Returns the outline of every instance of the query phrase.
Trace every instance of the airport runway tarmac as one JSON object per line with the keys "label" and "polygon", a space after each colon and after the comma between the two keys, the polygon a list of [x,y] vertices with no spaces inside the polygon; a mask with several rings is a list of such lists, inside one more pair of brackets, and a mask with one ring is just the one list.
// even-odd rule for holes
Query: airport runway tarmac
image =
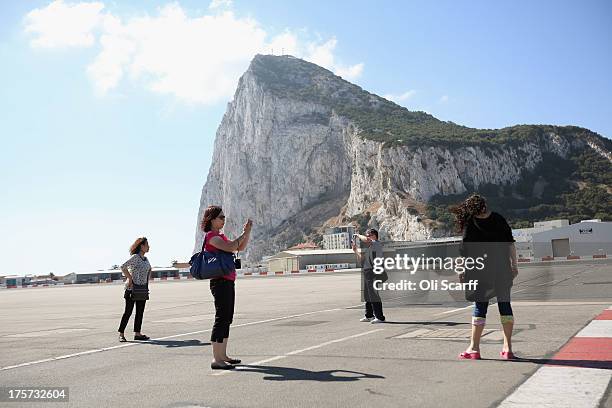
{"label": "airport runway tarmac", "polygon": [[[482,346],[483,361],[459,361],[456,356],[467,347],[470,325],[471,308],[468,302],[441,301],[386,294],[385,311],[388,323],[375,325],[358,321],[363,315],[360,297],[360,274],[355,272],[238,279],[236,313],[230,336],[229,354],[242,359],[244,365],[233,373],[210,370],[211,351],[209,339],[214,309],[207,281],[173,281],[152,283],[142,330],[154,339],[146,343],[118,343],[116,330],[123,310],[122,285],[72,286],[38,289],[0,291],[0,304],[3,314],[0,330],[0,383],[6,387],[69,387],[70,401],[51,406],[98,407],[121,406],[172,407],[485,407],[498,406],[601,311],[612,305],[612,263],[583,262],[551,267],[541,266],[523,267],[514,288],[513,306],[516,318],[514,351],[525,360],[513,362],[498,360],[501,340],[498,309],[491,305]],[[610,384],[599,406],[611,406]],[[44,404],[0,403],[4,406],[48,406]]]}

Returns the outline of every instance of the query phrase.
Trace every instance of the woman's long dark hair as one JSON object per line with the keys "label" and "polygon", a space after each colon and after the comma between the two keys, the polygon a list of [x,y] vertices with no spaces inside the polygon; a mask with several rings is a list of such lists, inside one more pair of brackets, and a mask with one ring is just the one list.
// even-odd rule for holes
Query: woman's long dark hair
{"label": "woman's long dark hair", "polygon": [[212,220],[218,217],[221,212],[222,212],[222,208],[219,206],[210,205],[205,211],[204,216],[201,222],[201,229],[205,232],[209,232],[212,228]]}
{"label": "woman's long dark hair", "polygon": [[132,255],[140,253],[141,247],[148,242],[146,237],[140,237],[142,238],[137,238],[134,243],[130,246],[130,254]]}
{"label": "woman's long dark hair", "polygon": [[459,232],[463,232],[465,226],[470,219],[476,215],[483,213],[487,210],[487,206],[485,198],[477,194],[473,194],[459,204],[450,208],[450,212],[454,214],[457,228]]}

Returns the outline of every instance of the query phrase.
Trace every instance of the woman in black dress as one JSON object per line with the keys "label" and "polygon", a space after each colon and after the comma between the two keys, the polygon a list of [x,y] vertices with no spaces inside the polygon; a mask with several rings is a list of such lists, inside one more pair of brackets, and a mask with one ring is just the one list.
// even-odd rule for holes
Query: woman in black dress
{"label": "woman in black dress", "polygon": [[[480,341],[486,322],[486,317],[490,299],[496,296],[504,337],[504,344],[500,354],[502,359],[515,359],[512,349],[511,338],[513,329],[514,319],[510,301],[510,295],[513,279],[518,275],[517,256],[511,229],[504,217],[497,213],[488,211],[486,201],[482,196],[473,194],[462,203],[450,209],[455,216],[458,228],[463,234],[462,256],[484,257],[484,270],[477,272],[478,285],[476,290],[472,293],[466,293],[466,299],[475,301],[475,306],[472,319],[472,332],[470,346],[458,356],[462,359],[480,359]],[[460,275],[461,280],[466,277]]]}

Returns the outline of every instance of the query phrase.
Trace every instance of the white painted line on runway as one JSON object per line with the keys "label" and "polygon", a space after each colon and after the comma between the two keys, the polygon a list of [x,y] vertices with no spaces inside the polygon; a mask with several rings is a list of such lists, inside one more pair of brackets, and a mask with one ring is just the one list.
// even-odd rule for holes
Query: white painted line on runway
{"label": "white painted line on runway", "polygon": [[[472,304],[465,307],[455,309],[439,313],[434,315],[434,316],[438,316],[452,313],[464,310],[473,307],[473,304]],[[518,290],[512,292],[512,294],[514,294],[525,291],[531,289],[531,287],[527,287],[529,288],[526,288]]]}
{"label": "white painted line on runway", "polygon": [[612,320],[592,320],[589,324],[582,329],[575,337],[587,337],[608,338],[612,338]]}
{"label": "white painted line on runway", "polygon": [[533,288],[531,287],[526,287],[528,288],[519,289],[521,290],[512,291],[512,294],[514,294],[522,292]]}
{"label": "white painted line on runway", "polygon": [[[209,314],[196,315],[180,317],[169,318],[165,319],[151,321],[151,323],[185,323],[196,322],[214,318],[214,313],[207,313]],[[234,317],[238,317],[238,314],[234,314]]]}
{"label": "white painted line on runway", "polygon": [[[114,346],[96,349],[65,355],[13,365],[0,368],[0,371],[8,370],[23,367],[70,358],[91,354],[144,344],[149,344],[155,341],[171,339],[190,335],[206,333],[211,331],[211,329],[206,329],[197,331],[172,335],[153,339],[148,342],[126,343]],[[328,309],[291,315],[235,325],[232,325],[232,328],[236,328],[282,320],[328,312],[343,310],[345,308],[336,308],[332,309]]]}
{"label": "white painted line on runway", "polygon": [[8,338],[34,338],[47,336],[51,335],[71,333],[78,332],[87,331],[91,329],[85,328],[57,328],[59,329],[54,329],[23,333],[11,334],[2,336]]}
{"label": "white painted line on runway", "polygon": [[[287,353],[262,360],[255,362],[246,364],[249,366],[257,366],[274,361],[298,354],[316,349],[337,343],[385,330],[381,328],[364,332],[349,336],[325,342],[320,344],[297,350],[292,351]],[[248,371],[248,367],[238,366],[233,370],[226,370],[215,373],[210,375],[217,376],[228,374],[234,371]]]}
{"label": "white painted line on runway", "polygon": [[435,316],[443,315],[459,311],[467,309],[473,307],[473,305],[468,305],[468,306],[451,310],[449,311],[442,312],[434,315]]}
{"label": "white painted line on runway", "polygon": [[[332,309],[329,309],[318,311],[309,312],[287,316],[280,317],[240,324],[230,326],[233,328],[243,327],[253,325],[266,323],[276,321],[316,314],[329,312],[343,310],[343,308],[336,308]],[[213,329],[206,329],[204,330],[174,335],[158,338],[153,340],[164,340],[179,337],[196,334],[206,333],[211,331]]]}
{"label": "white painted line on runway", "polygon": [[612,376],[612,372],[608,370],[589,368],[543,366],[500,404],[499,408],[539,407],[562,408],[594,408],[598,406],[606,390]]}
{"label": "white painted line on runway", "polygon": [[23,363],[11,366],[8,366],[0,368],[0,371],[3,371],[23,367],[40,364],[42,363],[60,360],[84,355],[96,353],[105,351],[137,345],[142,343],[128,343],[115,346],[98,349],[89,350],[81,352],[55,357]]}

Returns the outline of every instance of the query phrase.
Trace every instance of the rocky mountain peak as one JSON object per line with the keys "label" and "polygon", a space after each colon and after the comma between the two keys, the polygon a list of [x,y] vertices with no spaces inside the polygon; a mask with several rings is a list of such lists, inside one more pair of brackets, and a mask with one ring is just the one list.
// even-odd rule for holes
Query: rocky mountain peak
{"label": "rocky mountain peak", "polygon": [[[475,129],[439,120],[423,112],[413,112],[348,82],[319,66],[290,56],[257,55],[244,75],[217,131],[212,163],[202,192],[198,225],[208,204],[222,205],[227,218],[225,231],[230,237],[239,233],[246,217],[254,219],[253,238],[247,258],[254,261],[307,239],[318,240],[323,226],[332,222],[353,222],[361,227],[374,226],[388,239],[412,240],[452,234],[447,205],[474,191],[484,192],[494,207],[514,221],[537,220],[579,212],[576,217],[601,218],[601,214],[611,214],[612,190],[612,141],[586,129],[572,126],[519,125],[501,129]],[[196,232],[196,250],[201,247],[202,233]]]}

